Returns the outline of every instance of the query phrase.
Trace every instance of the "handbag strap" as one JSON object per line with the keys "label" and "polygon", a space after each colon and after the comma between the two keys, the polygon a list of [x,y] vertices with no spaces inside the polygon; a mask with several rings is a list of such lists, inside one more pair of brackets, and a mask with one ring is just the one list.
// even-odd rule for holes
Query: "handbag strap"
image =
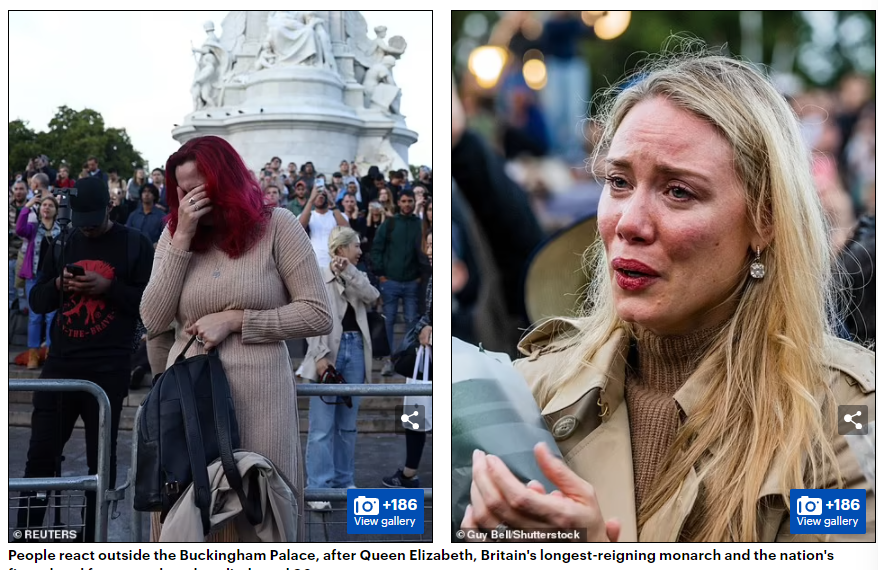
{"label": "handbag strap", "polygon": [[424,347],[419,344],[416,354],[414,366],[412,374],[413,379],[417,379],[419,369],[423,361],[424,353]]}
{"label": "handbag strap", "polygon": [[[179,391],[181,405],[183,409],[183,418],[187,447],[190,461],[195,505],[200,509],[204,536],[207,536],[210,530],[210,494],[205,453],[198,415],[197,408],[195,404],[191,375],[187,366],[181,366],[177,368],[178,374],[174,375]],[[184,375],[183,382],[180,377]]]}
{"label": "handbag strap", "polygon": [[196,340],[196,336],[193,335],[186,345],[182,351],[175,360],[175,363],[182,362],[185,358],[185,354]]}
{"label": "handbag strap", "polygon": [[422,348],[424,351],[424,360],[423,373],[422,377],[424,382],[430,382],[431,348],[427,346],[423,346]]}
{"label": "handbag strap", "polygon": [[232,489],[236,492],[248,521],[253,526],[261,524],[263,520],[263,514],[258,493],[254,493],[251,478],[251,491],[249,499],[244,492],[242,479],[234,459],[231,438],[230,416],[228,404],[231,398],[230,389],[225,377],[217,351],[214,349],[208,352],[208,359],[211,381],[213,410],[221,461],[224,473]]}

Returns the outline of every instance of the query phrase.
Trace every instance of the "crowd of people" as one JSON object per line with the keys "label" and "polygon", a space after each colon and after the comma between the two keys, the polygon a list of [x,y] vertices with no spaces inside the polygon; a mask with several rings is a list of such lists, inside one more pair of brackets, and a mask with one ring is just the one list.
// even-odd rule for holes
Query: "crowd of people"
{"label": "crowd of people", "polygon": [[[355,162],[342,161],[331,175],[320,173],[310,161],[299,167],[274,156],[257,175],[224,140],[210,136],[190,141],[168,159],[167,170],[137,168],[127,181],[112,169],[104,174],[96,157],[90,157],[76,181],[65,164],[55,170],[46,156],[35,157],[24,171],[9,177],[9,310],[28,314],[27,368],[41,370],[41,378],[83,378],[95,382],[108,393],[111,405],[111,487],[115,484],[116,440],[124,397],[164,371],[194,335],[202,351],[218,348],[232,391],[243,447],[268,457],[296,488],[346,488],[354,486],[353,460],[356,438],[357,399],[313,398],[310,404],[308,444],[304,469],[301,461],[294,381],[322,382],[330,369],[352,384],[371,381],[373,333],[367,323],[367,312],[383,313],[387,340],[393,351],[402,348],[393,332],[401,302],[406,327],[424,344],[432,344],[432,171],[423,165],[414,178],[406,169],[384,173],[372,165],[362,177]],[[97,409],[89,399],[36,393],[25,477],[59,476],[63,449],[79,416],[85,423],[89,473],[97,470]],[[417,470],[426,438],[416,436],[406,447],[406,465],[384,479],[384,486],[419,487]],[[31,509],[23,509],[19,527],[40,525],[48,500],[26,492],[20,500]],[[294,373],[290,356],[295,339],[306,339],[305,359]],[[86,540],[93,539],[95,496],[87,493]],[[59,219],[59,205],[69,199],[69,220]],[[395,373],[389,356],[380,372],[387,377]],[[235,540],[234,530],[225,530],[216,540]],[[159,539],[162,524],[153,523],[153,539]],[[327,502],[313,502],[312,509],[330,508]],[[244,279],[248,275],[264,275],[264,280]],[[210,162],[219,154],[223,164]]]}

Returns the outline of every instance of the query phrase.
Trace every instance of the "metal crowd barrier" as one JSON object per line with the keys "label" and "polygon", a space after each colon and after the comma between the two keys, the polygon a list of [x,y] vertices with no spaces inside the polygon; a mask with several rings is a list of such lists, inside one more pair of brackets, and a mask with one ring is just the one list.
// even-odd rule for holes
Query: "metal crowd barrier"
{"label": "metal crowd barrier", "polygon": [[[99,412],[98,423],[99,434],[98,443],[97,474],[62,477],[32,478],[9,478],[9,492],[50,492],[75,491],[96,492],[95,538],[96,542],[107,542],[109,508],[114,496],[107,488],[110,472],[110,445],[111,427],[109,422],[110,404],[106,393],[91,381],[67,379],[21,379],[9,378],[9,391],[86,392],[97,398]],[[54,505],[50,502],[45,508],[44,521],[50,521],[49,510],[53,508],[57,509],[62,506],[58,501]],[[28,507],[13,507],[13,501],[20,500],[10,498],[10,511]],[[59,499],[73,499],[72,495],[55,496]],[[67,507],[68,517],[72,514],[70,503]],[[84,518],[81,525],[68,525],[86,527]],[[14,536],[18,531],[26,529],[13,529]]]}
{"label": "metal crowd barrier", "polygon": [[[307,501],[346,501],[347,493],[345,489],[305,489],[303,500],[306,502],[306,536],[303,541],[328,542],[343,542],[342,537],[358,541],[357,535],[347,535],[343,528],[347,525],[346,508],[315,511],[307,507]],[[297,385],[297,397],[324,396],[355,396],[376,397],[399,396],[432,396],[432,384],[381,384],[335,385],[303,383]],[[131,464],[126,482],[114,491],[114,498],[123,499],[127,488],[133,488],[136,475],[138,437],[137,430],[142,407],[138,407],[134,421],[134,428],[132,432],[132,447]],[[132,517],[131,522],[132,542],[141,542],[149,540],[144,534],[144,521],[150,514],[133,510],[133,491],[130,498],[127,502],[131,507]],[[425,506],[425,533],[428,524],[432,525],[432,520],[428,520],[426,516],[427,510],[432,510],[432,489],[427,487],[424,491],[425,503],[430,500],[430,507]],[[418,540],[401,534],[402,539],[384,538],[396,542],[406,540]],[[431,543],[433,539],[420,539]],[[332,532],[339,528],[341,532]],[[318,527],[315,534],[314,527]]]}

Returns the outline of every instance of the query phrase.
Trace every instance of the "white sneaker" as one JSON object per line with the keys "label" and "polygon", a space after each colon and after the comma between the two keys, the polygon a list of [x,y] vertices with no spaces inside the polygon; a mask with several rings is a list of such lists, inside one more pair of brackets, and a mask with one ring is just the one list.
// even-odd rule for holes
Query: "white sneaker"
{"label": "white sneaker", "polygon": [[394,375],[393,363],[389,360],[385,360],[381,373],[381,375],[385,377],[389,377]]}
{"label": "white sneaker", "polygon": [[331,509],[331,504],[327,501],[309,501],[307,504],[311,510],[318,511],[326,511]]}

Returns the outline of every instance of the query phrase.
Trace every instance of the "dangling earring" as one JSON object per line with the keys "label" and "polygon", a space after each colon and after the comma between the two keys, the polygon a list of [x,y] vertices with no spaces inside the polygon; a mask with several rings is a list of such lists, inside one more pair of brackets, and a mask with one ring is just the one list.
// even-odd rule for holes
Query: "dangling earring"
{"label": "dangling earring", "polygon": [[765,267],[760,261],[760,249],[761,248],[757,247],[757,255],[755,260],[751,263],[750,268],[750,273],[753,278],[758,279],[762,279],[765,274]]}

